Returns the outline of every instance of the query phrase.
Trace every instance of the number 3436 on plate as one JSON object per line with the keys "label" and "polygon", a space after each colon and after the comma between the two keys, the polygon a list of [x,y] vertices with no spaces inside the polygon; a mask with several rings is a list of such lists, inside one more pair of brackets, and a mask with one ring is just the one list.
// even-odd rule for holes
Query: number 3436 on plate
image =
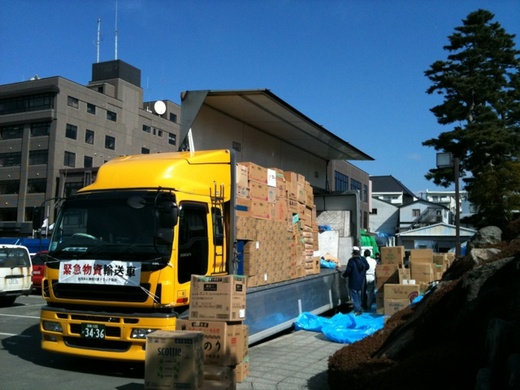
{"label": "number 3436 on plate", "polygon": [[102,324],[97,324],[83,323],[81,326],[81,336],[85,338],[102,339],[106,338],[105,337],[105,326]]}

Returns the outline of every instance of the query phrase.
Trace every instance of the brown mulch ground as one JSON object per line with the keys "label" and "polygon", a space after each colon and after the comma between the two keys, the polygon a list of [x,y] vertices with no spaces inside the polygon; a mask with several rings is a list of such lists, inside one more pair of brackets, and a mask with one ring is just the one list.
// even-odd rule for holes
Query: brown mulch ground
{"label": "brown mulch ground", "polygon": [[477,270],[473,261],[467,258],[456,261],[445,274],[442,281],[418,303],[400,311],[387,320],[383,329],[370,336],[341,349],[329,358],[328,378],[330,390],[347,389],[351,390],[364,389],[475,389],[477,376],[481,368],[487,366],[486,337],[490,320],[498,318],[518,324],[520,309],[518,270],[520,247],[519,242],[512,242],[510,246],[501,245],[502,254],[491,261],[497,261],[507,256],[515,256],[509,265],[483,267],[483,271]]}

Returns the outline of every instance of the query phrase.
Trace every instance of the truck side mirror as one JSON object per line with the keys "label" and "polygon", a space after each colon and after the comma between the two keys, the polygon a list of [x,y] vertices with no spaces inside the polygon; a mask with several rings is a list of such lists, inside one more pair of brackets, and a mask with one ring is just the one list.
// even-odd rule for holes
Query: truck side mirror
{"label": "truck side mirror", "polygon": [[178,207],[174,202],[170,202],[166,201],[159,204],[158,209],[158,220],[160,228],[173,228],[177,224],[178,216]]}

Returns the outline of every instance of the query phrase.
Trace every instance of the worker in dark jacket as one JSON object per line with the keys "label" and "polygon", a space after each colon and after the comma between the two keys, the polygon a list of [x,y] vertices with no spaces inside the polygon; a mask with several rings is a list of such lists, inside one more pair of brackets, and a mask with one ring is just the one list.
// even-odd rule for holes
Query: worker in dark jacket
{"label": "worker in dark jacket", "polygon": [[353,246],[352,256],[349,260],[345,271],[341,276],[348,279],[348,286],[350,295],[353,302],[355,315],[360,315],[362,312],[362,293],[366,277],[366,273],[369,268],[369,265],[366,259],[360,255],[360,250],[358,246]]}

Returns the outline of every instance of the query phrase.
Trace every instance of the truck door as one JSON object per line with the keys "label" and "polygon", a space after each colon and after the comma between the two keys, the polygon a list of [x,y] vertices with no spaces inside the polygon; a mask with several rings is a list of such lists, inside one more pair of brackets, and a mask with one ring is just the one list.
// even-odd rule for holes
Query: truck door
{"label": "truck door", "polygon": [[208,209],[207,204],[191,202],[182,202],[180,206],[179,219],[179,236],[178,241],[179,245],[178,256],[178,282],[183,283],[190,282],[192,274],[205,275],[208,270],[208,256],[209,250],[208,227]]}

